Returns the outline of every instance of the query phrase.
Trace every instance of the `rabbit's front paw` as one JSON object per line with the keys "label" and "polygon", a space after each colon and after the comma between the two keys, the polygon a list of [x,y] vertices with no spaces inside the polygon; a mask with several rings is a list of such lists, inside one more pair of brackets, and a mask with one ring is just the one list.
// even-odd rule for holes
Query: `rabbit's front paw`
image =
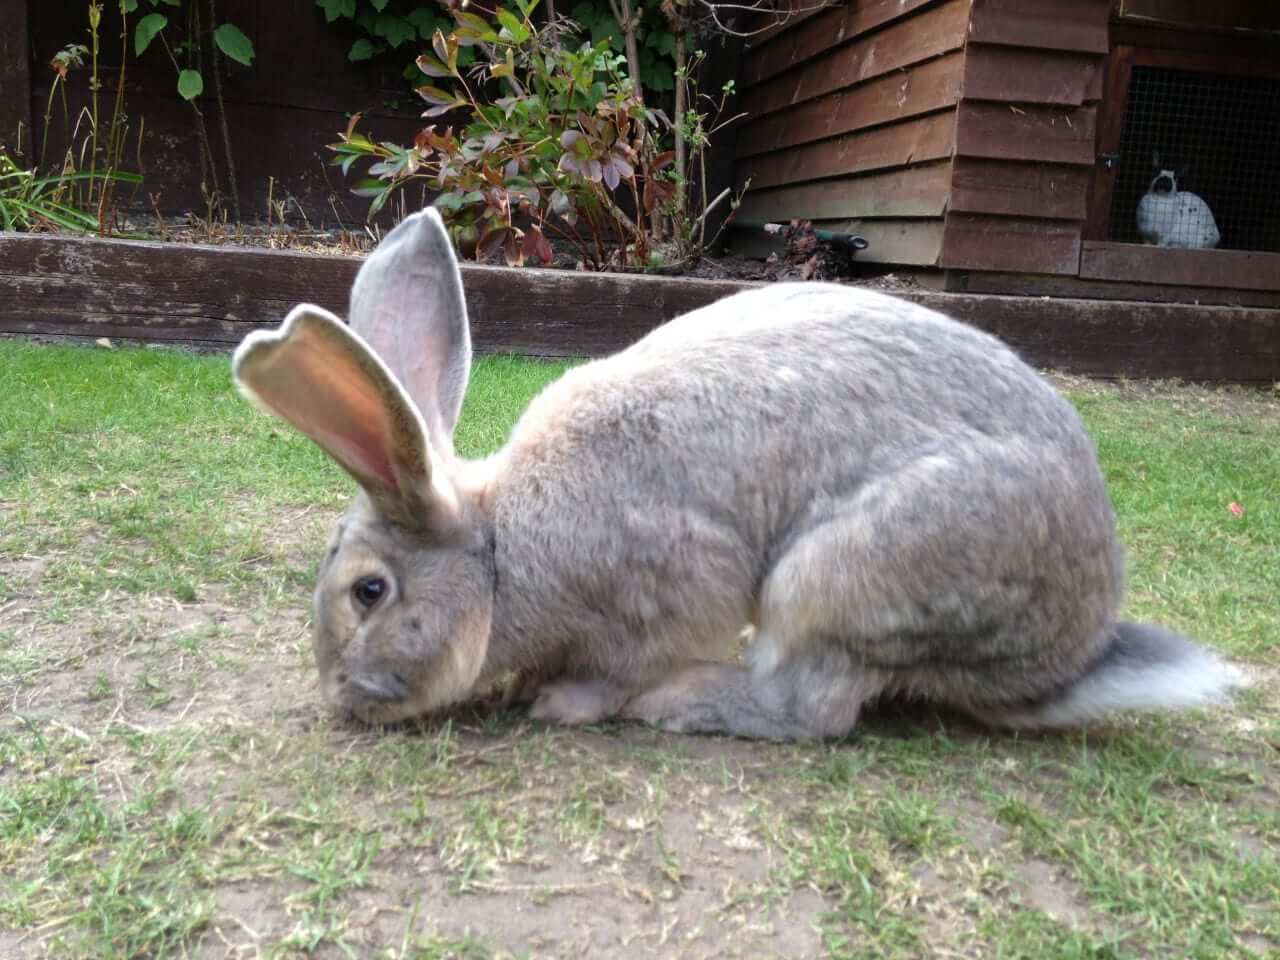
{"label": "rabbit's front paw", "polygon": [[568,726],[579,726],[598,722],[617,713],[627,698],[626,692],[606,681],[589,680],[585,681],[561,681],[544,685],[540,689],[529,711],[529,717],[544,722]]}

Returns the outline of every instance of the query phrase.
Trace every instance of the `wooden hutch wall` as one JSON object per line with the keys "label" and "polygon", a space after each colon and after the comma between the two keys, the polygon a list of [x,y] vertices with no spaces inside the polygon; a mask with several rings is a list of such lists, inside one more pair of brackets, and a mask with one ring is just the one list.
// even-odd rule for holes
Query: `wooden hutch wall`
{"label": "wooden hutch wall", "polygon": [[974,0],[966,51],[963,95],[957,110],[956,156],[939,265],[945,268],[1073,275],[1077,273],[1096,153],[1095,137],[1108,45],[1109,0]]}
{"label": "wooden hutch wall", "polygon": [[[948,289],[976,292],[1280,305],[1280,254],[1233,250],[1173,250],[1105,242],[1106,217],[1114,174],[1098,157],[1116,149],[1125,107],[1128,67],[1136,61],[1256,76],[1280,76],[1280,7],[1269,0],[1224,0],[1220,9],[1188,0],[840,0],[833,6],[808,10],[794,0],[801,12],[749,41],[740,81],[742,109],[748,114],[738,134],[737,185],[751,183],[737,214],[742,225],[799,218],[866,237],[870,245],[859,260],[933,269]],[[744,249],[760,242],[757,231],[740,230]]]}
{"label": "wooden hutch wall", "polygon": [[741,109],[748,113],[737,139],[737,183],[751,183],[737,216],[745,224],[804,217],[836,230],[861,233],[870,243],[859,259],[896,264],[1074,274],[1078,263],[1094,154],[1096,115],[1108,45],[1108,0],[849,0],[796,18],[782,28],[759,36],[743,59]]}
{"label": "wooden hutch wall", "polygon": [[743,56],[739,82],[741,110],[748,114],[736,137],[736,181],[751,184],[737,213],[738,223],[751,224],[794,218],[813,219],[832,229],[863,234],[871,244],[859,257],[880,262],[934,265],[940,255],[957,129],[956,108],[962,90],[970,0],[868,0],[799,12],[784,27],[755,36]]}

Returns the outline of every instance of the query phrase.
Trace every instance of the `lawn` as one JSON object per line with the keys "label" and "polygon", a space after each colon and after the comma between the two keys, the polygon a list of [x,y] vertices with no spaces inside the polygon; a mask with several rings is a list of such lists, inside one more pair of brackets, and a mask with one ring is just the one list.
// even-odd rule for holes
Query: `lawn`
{"label": "lawn", "polygon": [[[369,731],[333,723],[317,699],[307,629],[310,586],[323,539],[352,485],[308,443],[253,410],[231,390],[227,359],[150,350],[49,347],[2,341],[0,357],[0,957],[264,956],[451,957],[1246,957],[1280,953],[1280,396],[1141,383],[1113,386],[1058,378],[1095,435],[1131,555],[1130,615],[1168,622],[1225,651],[1256,678],[1253,687],[1224,709],[1171,717],[1124,718],[1091,732],[1047,737],[995,735],[948,716],[881,713],[842,744],[782,745],[677,736],[623,724],[572,732],[543,727],[514,712],[467,712],[415,730]],[[498,445],[525,402],[559,367],[499,357],[478,363],[458,439],[463,454],[477,455]]]}

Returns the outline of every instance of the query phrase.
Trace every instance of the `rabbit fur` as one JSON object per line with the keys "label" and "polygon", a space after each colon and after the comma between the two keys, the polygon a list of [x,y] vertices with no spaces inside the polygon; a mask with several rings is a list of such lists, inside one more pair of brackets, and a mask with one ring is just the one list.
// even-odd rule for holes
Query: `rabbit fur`
{"label": "rabbit fur", "polygon": [[1171,168],[1161,168],[1158,155],[1154,161],[1157,172],[1139,203],[1137,214],[1137,226],[1139,234],[1144,243],[1173,248],[1208,249],[1217,247],[1221,238],[1214,216],[1208,204],[1196,193],[1178,190],[1177,172]]}
{"label": "rabbit fur", "polygon": [[[1004,727],[1069,726],[1121,709],[1189,706],[1213,700],[1241,678],[1235,670],[1176,633],[1115,620],[1123,589],[1123,556],[1094,449],[1072,407],[995,338],[929,310],[866,290],[814,283],[775,284],[733,296],[673,320],[620,354],[571,369],[534,399],[500,452],[478,462],[458,459],[451,444],[471,360],[460,273],[439,216],[427,209],[395,228],[362,266],[353,288],[349,327],[317,306],[298,306],[277,330],[252,333],[234,355],[234,375],[245,395],[312,437],[362,488],[332,534],[314,591],[315,650],[323,693],[340,713],[388,723],[447,707],[515,674],[530,682],[533,716],[564,724],[627,717],[674,730],[784,739],[838,736],[850,731],[868,700],[894,694],[940,701]],[[753,637],[744,663],[735,656],[745,627]]]}

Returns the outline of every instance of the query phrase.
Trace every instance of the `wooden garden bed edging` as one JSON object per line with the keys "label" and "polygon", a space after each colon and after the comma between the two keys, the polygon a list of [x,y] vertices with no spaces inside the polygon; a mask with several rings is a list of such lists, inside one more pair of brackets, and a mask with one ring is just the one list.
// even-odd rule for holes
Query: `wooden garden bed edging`
{"label": "wooden garden bed edging", "polygon": [[[0,333],[160,342],[229,350],[254,328],[275,325],[294,304],[308,300],[343,315],[358,259],[255,249],[0,233]],[[1250,383],[1280,382],[1280,310],[1246,307],[909,291],[899,295],[999,335],[1034,365],[1099,377],[1163,378]],[[512,352],[537,356],[602,356],[623,348],[663,321],[751,285],[736,282],[466,265],[462,268],[475,345],[479,352]]]}

